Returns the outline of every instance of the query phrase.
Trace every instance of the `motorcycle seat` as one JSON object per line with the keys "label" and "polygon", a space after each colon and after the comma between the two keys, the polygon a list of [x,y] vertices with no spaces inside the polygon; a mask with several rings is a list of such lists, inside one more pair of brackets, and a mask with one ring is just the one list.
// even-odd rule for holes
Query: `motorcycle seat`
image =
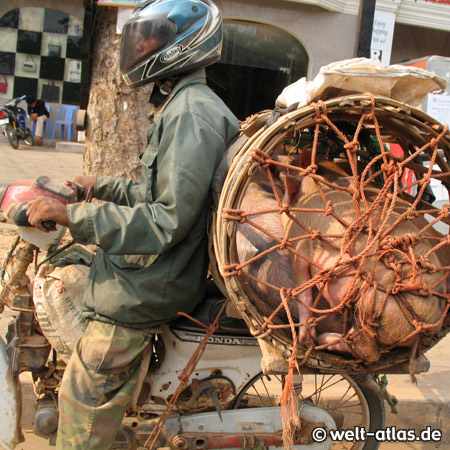
{"label": "motorcycle seat", "polygon": [[[195,319],[203,324],[208,325],[213,322],[225,301],[223,295],[218,288],[208,283],[205,300],[203,300],[190,315]],[[219,328],[215,334],[237,336],[251,336],[251,335],[244,321],[239,319],[234,318],[223,315],[219,324]],[[199,332],[205,330],[198,325],[185,317],[180,317],[170,323],[171,328],[178,330],[191,331]]]}

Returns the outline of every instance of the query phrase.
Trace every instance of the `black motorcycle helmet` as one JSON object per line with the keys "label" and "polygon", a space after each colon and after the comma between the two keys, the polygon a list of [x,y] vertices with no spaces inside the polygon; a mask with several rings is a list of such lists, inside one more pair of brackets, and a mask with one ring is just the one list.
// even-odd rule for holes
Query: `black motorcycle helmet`
{"label": "black motorcycle helmet", "polygon": [[136,87],[157,80],[162,80],[212,64],[220,59],[222,47],[222,19],[219,9],[211,0],[152,0],[136,10],[124,26],[122,33],[120,57],[120,70],[125,81],[129,86]]}
{"label": "black motorcycle helmet", "polygon": [[36,98],[34,96],[30,95],[26,95],[25,100],[28,105],[30,105],[36,101]]}

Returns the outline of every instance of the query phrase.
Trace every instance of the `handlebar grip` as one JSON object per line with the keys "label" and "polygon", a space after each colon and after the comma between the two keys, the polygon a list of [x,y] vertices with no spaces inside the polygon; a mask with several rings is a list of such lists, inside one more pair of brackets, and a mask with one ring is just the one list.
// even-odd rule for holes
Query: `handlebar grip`
{"label": "handlebar grip", "polygon": [[[11,218],[15,225],[22,227],[32,227],[28,220],[26,204],[20,204],[13,214]],[[56,231],[56,222],[51,220],[47,220],[41,222],[42,227],[49,231]]]}

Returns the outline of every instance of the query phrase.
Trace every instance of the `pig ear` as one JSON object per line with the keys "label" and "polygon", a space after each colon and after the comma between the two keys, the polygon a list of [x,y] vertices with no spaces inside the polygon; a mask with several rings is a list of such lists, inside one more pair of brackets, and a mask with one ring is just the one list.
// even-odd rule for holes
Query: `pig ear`
{"label": "pig ear", "polygon": [[284,203],[290,205],[295,201],[299,194],[301,185],[301,181],[299,177],[292,176],[285,173],[281,173],[280,177],[283,183],[284,191]]}

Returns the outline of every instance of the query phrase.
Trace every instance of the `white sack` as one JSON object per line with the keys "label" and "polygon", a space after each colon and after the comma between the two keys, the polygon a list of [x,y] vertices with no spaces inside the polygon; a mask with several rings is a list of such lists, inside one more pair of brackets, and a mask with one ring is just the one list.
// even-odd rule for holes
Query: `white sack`
{"label": "white sack", "polygon": [[433,73],[417,67],[399,65],[383,66],[379,61],[365,58],[354,58],[335,62],[321,68],[318,74],[312,81],[307,81],[305,77],[286,87],[277,99],[276,103],[278,107],[287,108],[298,102],[298,107],[302,107],[312,102],[320,99],[324,100],[338,96],[359,93],[371,93],[375,95],[388,97],[413,106],[419,106],[428,93],[442,90],[446,88],[446,80]]}

